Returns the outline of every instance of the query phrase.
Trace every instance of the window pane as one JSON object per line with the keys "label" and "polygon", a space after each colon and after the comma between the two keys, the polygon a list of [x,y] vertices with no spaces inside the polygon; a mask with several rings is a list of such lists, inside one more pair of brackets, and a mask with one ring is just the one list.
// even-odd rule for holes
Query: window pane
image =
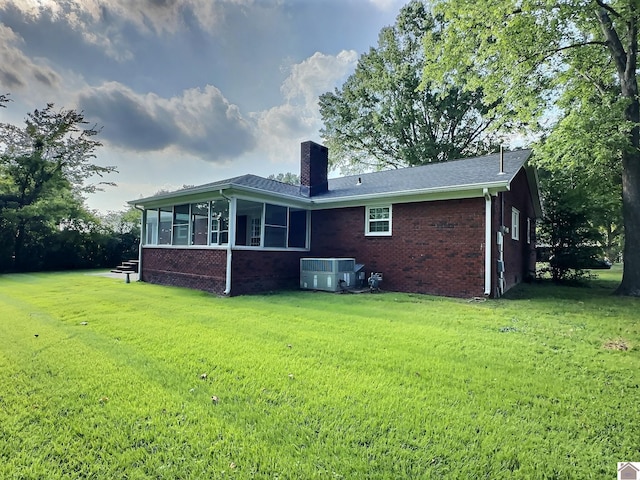
{"label": "window pane", "polygon": [[189,220],[189,205],[187,204],[185,205],[178,205],[174,207],[174,224],[188,224]]}
{"label": "window pane", "polygon": [[189,204],[181,205],[174,206],[173,225],[173,230],[172,245],[187,245],[189,240],[189,234],[188,230],[189,220]]}
{"label": "window pane", "polygon": [[251,218],[250,237],[250,246],[260,246],[261,232],[261,218]]}
{"label": "window pane", "polygon": [[385,219],[389,219],[389,208],[387,207],[377,207],[375,208],[371,208],[369,214],[369,219],[372,220]]}
{"label": "window pane", "polygon": [[274,225],[286,227],[287,223],[287,207],[278,206],[269,204],[266,204],[265,211],[265,225]]}
{"label": "window pane", "polygon": [[290,209],[289,220],[289,231],[288,246],[292,248],[306,248],[307,228],[307,214],[305,210]]}
{"label": "window pane", "polygon": [[165,207],[160,209],[160,216],[159,231],[158,244],[166,245],[171,244],[171,235],[172,227],[173,211],[172,207]]}
{"label": "window pane", "polygon": [[211,201],[211,245],[223,245],[228,243],[229,205],[228,201],[224,199]]}
{"label": "window pane", "polygon": [[513,208],[512,209],[512,224],[511,229],[512,239],[517,240],[519,240],[519,213],[520,213],[517,209]]}
{"label": "window pane", "polygon": [[243,245],[260,246],[261,242],[261,229],[263,209],[264,203],[256,202],[238,199],[236,205],[236,245]]}
{"label": "window pane", "polygon": [[145,211],[146,225],[146,233],[145,244],[152,245],[157,244],[158,240],[158,210],[154,209]]}
{"label": "window pane", "polygon": [[264,247],[278,247],[282,248],[286,247],[286,237],[287,231],[286,227],[265,226],[265,238]]}
{"label": "window pane", "polygon": [[370,232],[388,232],[389,230],[389,222],[387,221],[373,221],[371,222],[370,223]]}
{"label": "window pane", "polygon": [[207,245],[208,223],[208,214],[209,216],[208,202],[203,202],[190,205],[191,207],[192,239],[191,240],[193,245]]}
{"label": "window pane", "polygon": [[172,245],[187,245],[189,237],[188,234],[188,224],[184,224],[174,225],[173,230],[173,240]]}

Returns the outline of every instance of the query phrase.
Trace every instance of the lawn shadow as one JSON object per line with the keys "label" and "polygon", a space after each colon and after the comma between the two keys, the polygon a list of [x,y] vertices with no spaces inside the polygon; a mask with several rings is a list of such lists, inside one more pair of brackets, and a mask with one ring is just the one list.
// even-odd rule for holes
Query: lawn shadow
{"label": "lawn shadow", "polygon": [[594,278],[583,280],[579,282],[565,283],[556,283],[549,279],[540,279],[530,283],[522,283],[513,287],[504,294],[503,299],[510,300],[551,299],[561,299],[585,301],[600,298],[612,297],[616,288],[620,284],[618,280]]}

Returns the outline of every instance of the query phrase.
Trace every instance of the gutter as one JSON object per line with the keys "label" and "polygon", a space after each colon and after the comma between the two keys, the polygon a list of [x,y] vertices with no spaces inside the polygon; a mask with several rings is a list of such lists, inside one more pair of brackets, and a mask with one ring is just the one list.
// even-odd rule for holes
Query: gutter
{"label": "gutter", "polygon": [[235,242],[235,201],[224,194],[221,188],[218,193],[229,202],[229,237],[227,245],[226,273],[225,282],[226,282],[225,289],[223,293],[226,297],[230,294],[232,277],[231,273],[232,263],[232,242]]}
{"label": "gutter", "polygon": [[489,190],[496,191],[510,190],[510,178],[509,180],[486,183],[460,185],[453,187],[437,187],[422,189],[418,189],[390,192],[376,192],[357,195],[329,197],[324,198],[320,197],[312,197],[311,202],[312,206],[324,206],[328,204],[338,203],[360,202],[374,200],[378,201],[405,197],[444,194],[454,192],[460,193],[464,192],[468,194],[468,198],[472,198],[480,196],[480,191]]}
{"label": "gutter", "polygon": [[488,297],[491,293],[491,281],[492,277],[491,270],[491,238],[492,240],[491,229],[492,218],[491,211],[491,197],[488,188],[483,188],[483,195],[485,199],[485,284],[484,295]]}

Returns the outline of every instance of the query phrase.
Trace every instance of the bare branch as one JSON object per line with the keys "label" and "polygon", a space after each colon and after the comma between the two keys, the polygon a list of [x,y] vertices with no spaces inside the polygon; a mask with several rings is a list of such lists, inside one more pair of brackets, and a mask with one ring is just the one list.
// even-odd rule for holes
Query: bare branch
{"label": "bare branch", "polygon": [[537,52],[527,56],[518,63],[521,64],[533,59],[539,56],[537,63],[544,61],[556,54],[565,52],[572,49],[584,47],[584,46],[597,45],[607,47],[609,43],[601,41],[584,41],[586,42],[581,42],[540,52]]}
{"label": "bare branch", "polygon": [[603,9],[607,11],[611,14],[617,18],[621,18],[621,15],[612,7],[608,4],[601,0],[596,0],[596,3]]}
{"label": "bare branch", "polygon": [[627,64],[626,59],[626,53],[618,34],[613,25],[612,21],[607,12],[606,8],[603,7],[598,9],[596,14],[602,30],[606,39],[606,45],[610,50],[618,72],[621,77],[624,76]]}

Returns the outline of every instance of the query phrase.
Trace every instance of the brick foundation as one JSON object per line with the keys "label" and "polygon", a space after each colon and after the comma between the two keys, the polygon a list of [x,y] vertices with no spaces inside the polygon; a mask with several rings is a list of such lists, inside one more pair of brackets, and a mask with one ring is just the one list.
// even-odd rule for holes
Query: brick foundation
{"label": "brick foundation", "polygon": [[141,280],[151,283],[158,284],[191,288],[219,294],[223,294],[226,284],[226,250],[200,249],[156,248],[144,247],[143,251]]}
{"label": "brick foundation", "polygon": [[278,252],[274,251],[234,250],[232,265],[232,295],[238,295],[285,289],[299,288],[300,266],[300,258],[308,256],[308,252],[296,252],[292,251]]}
{"label": "brick foundation", "polygon": [[[150,283],[191,288],[223,295],[226,286],[226,266],[227,250],[209,249],[152,248],[146,247],[143,251],[142,274],[141,279]],[[307,252],[286,252],[239,250],[234,250],[232,256],[232,289],[229,295],[237,295],[296,288],[299,284],[300,257],[308,256]]]}

